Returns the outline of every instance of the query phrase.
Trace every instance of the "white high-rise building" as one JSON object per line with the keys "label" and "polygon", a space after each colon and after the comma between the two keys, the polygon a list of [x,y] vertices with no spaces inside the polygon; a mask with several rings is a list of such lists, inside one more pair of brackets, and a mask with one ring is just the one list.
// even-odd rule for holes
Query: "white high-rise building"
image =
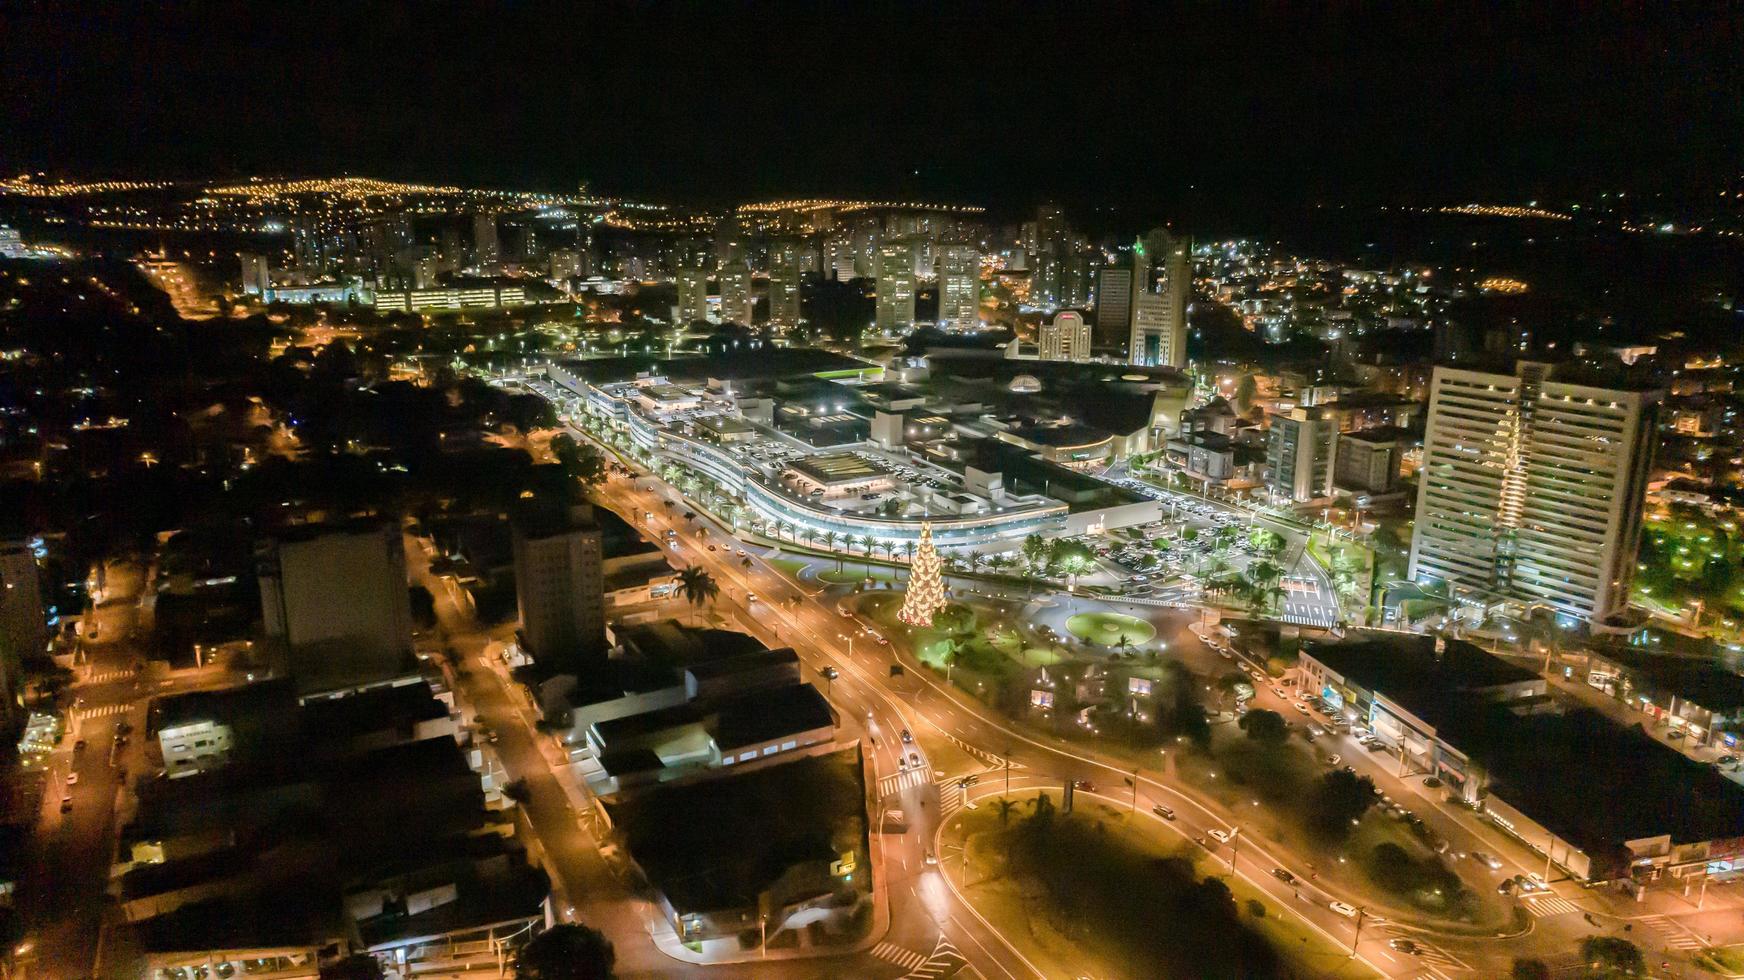
{"label": "white high-rise building", "polygon": [[512,549],[522,636],[535,657],[555,658],[604,656],[605,644],[601,531],[587,505],[562,508],[536,501],[517,512],[512,523]]}
{"label": "white high-rise building", "polygon": [[1091,348],[1090,328],[1080,313],[1068,310],[1059,312],[1052,321],[1039,328],[1039,356],[1041,360],[1082,362],[1089,359]]}
{"label": "white high-rise building", "polygon": [[707,319],[708,303],[708,277],[705,270],[696,266],[686,266],[678,269],[676,274],[677,294],[676,320],[680,326],[687,326],[694,322]]}
{"label": "white high-rise building", "polygon": [[1553,365],[1522,360],[1513,375],[1438,367],[1434,372],[1408,575],[1420,583],[1441,581],[1530,605],[1541,604],[1571,618],[1602,621],[1626,609],[1641,527],[1642,508],[1653,451],[1660,393],[1586,385],[1558,377]]}
{"label": "white high-rise building", "polygon": [[754,299],[752,287],[752,274],[749,264],[741,260],[722,267],[720,274],[721,286],[721,321],[748,327],[753,323]]}
{"label": "white high-rise building", "polygon": [[260,254],[244,252],[239,254],[242,294],[263,297],[271,291],[272,285],[269,262],[266,256]]}
{"label": "white high-rise building", "polygon": [[1267,472],[1269,485],[1273,492],[1295,502],[1302,502],[1331,495],[1336,453],[1337,428],[1335,422],[1314,408],[1297,408],[1287,413],[1272,416],[1268,433]]}
{"label": "white high-rise building", "polygon": [[880,331],[891,332],[907,331],[913,327],[915,306],[915,282],[913,248],[906,242],[896,242],[883,245],[878,250],[878,272],[876,290],[875,325]]}
{"label": "white high-rise building", "polygon": [[474,216],[473,227],[474,258],[476,267],[482,270],[492,270],[501,262],[501,246],[495,215],[481,213]]}
{"label": "white high-rise building", "polygon": [[980,255],[975,246],[965,243],[952,243],[941,246],[938,253],[939,324],[947,329],[974,330],[979,326],[979,277]]}

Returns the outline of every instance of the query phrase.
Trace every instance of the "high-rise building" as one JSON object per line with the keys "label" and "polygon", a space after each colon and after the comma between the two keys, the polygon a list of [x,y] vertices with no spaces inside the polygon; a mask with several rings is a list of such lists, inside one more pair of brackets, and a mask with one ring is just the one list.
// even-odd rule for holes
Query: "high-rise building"
{"label": "high-rise building", "polygon": [[1061,209],[1052,205],[1038,207],[1033,229],[1026,225],[1027,248],[1032,256],[1029,304],[1045,309],[1054,309],[1063,303],[1067,265],[1071,252],[1070,234]]}
{"label": "high-rise building", "polygon": [[599,657],[605,652],[605,641],[601,531],[587,505],[562,508],[544,501],[536,501],[518,510],[512,523],[512,547],[521,630],[526,645],[536,658]]}
{"label": "high-rise building", "polygon": [[[1131,338],[1129,345],[1129,361],[1134,364],[1180,368],[1186,366],[1187,309],[1191,292],[1191,259],[1189,238],[1170,236],[1164,229],[1156,229],[1143,241],[1135,243]],[[1161,293],[1150,292],[1150,263],[1154,260],[1162,262],[1164,283]]]}
{"label": "high-rise building", "polygon": [[1576,377],[1559,378],[1560,366],[1520,360],[1513,375],[1437,366],[1433,375],[1408,575],[1419,583],[1439,581],[1531,605],[1539,603],[1571,618],[1602,621],[1626,609],[1639,538],[1647,477],[1652,460],[1660,393],[1578,383]]}
{"label": "high-rise building", "polygon": [[975,246],[964,243],[950,243],[939,247],[938,256],[939,324],[947,329],[972,330],[979,326],[979,277],[980,255]]}
{"label": "high-rise building", "polygon": [[684,326],[707,319],[708,303],[708,277],[705,270],[696,266],[686,266],[678,269],[676,277],[677,287],[677,322]]}
{"label": "high-rise building", "polygon": [[1293,501],[1302,502],[1331,495],[1336,456],[1337,425],[1335,420],[1323,416],[1317,409],[1296,408],[1287,413],[1273,416],[1270,423],[1267,448],[1267,480],[1272,491]]}
{"label": "high-rise building", "polygon": [[549,258],[549,274],[551,279],[561,282],[585,275],[581,252],[574,249],[556,249],[551,252]]}
{"label": "high-rise building", "polygon": [[399,522],[385,519],[366,519],[342,523],[302,525],[279,530],[266,540],[258,555],[258,571],[265,635],[279,646],[300,694],[340,691],[387,682],[414,670],[412,628],[405,558]]}
{"label": "high-rise building", "polygon": [[239,253],[242,294],[247,295],[264,297],[272,288],[269,262],[266,256],[255,253]]}
{"label": "high-rise building", "polygon": [[749,264],[742,260],[722,267],[720,272],[721,292],[721,321],[748,327],[753,323],[754,299],[752,288],[752,274]]}
{"label": "high-rise building", "polygon": [[769,295],[769,322],[775,328],[785,330],[797,328],[802,322],[800,283],[802,278],[802,248],[795,242],[783,242],[774,247],[770,254]]}
{"label": "high-rise building", "polygon": [[1089,359],[1091,346],[1090,328],[1078,311],[1065,310],[1055,315],[1051,322],[1041,326],[1039,332],[1039,356],[1041,360],[1082,362]]}
{"label": "high-rise building", "polygon": [[1115,348],[1131,339],[1131,305],[1133,297],[1133,269],[1129,266],[1106,266],[1099,270],[1095,299],[1095,318],[1094,337],[1096,345],[1108,348]]}
{"label": "high-rise building", "polygon": [[473,225],[473,249],[474,265],[483,270],[492,270],[501,262],[501,247],[495,215],[480,213],[474,216]]}
{"label": "high-rise building", "polygon": [[436,256],[423,256],[414,261],[412,273],[413,288],[417,290],[425,290],[437,288],[440,281],[440,275],[445,269],[445,262]]}
{"label": "high-rise building", "polygon": [[14,706],[22,659],[43,654],[49,637],[35,552],[26,541],[0,541],[0,720],[8,718]]}
{"label": "high-rise building", "polygon": [[906,241],[882,245],[877,252],[879,263],[876,290],[875,325],[880,331],[891,332],[907,331],[913,327],[915,307],[915,277],[913,269],[913,250]]}

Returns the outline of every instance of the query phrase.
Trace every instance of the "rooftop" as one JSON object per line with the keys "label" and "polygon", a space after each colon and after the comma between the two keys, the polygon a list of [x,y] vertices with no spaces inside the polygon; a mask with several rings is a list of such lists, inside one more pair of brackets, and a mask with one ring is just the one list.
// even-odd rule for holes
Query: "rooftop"
{"label": "rooftop", "polygon": [[834,726],[835,717],[822,695],[808,682],[746,694],[721,704],[713,739],[723,752],[772,740],[779,737]]}

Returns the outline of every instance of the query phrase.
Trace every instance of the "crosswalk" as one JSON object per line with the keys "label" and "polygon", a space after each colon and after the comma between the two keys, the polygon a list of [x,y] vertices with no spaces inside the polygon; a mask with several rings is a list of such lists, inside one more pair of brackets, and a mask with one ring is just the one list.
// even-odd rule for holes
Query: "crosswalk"
{"label": "crosswalk", "polygon": [[953,944],[941,936],[930,954],[924,954],[887,942],[880,942],[872,951],[873,955],[905,970],[901,980],[941,980],[955,975],[967,965],[967,960]]}
{"label": "crosswalk", "polygon": [[881,795],[886,796],[897,794],[909,788],[924,785],[928,780],[927,772],[922,768],[917,767],[884,776],[879,781],[879,791]]}
{"label": "crosswalk", "polygon": [[76,714],[81,719],[99,718],[124,713],[132,706],[126,703],[116,703],[77,710]]}
{"label": "crosswalk", "polygon": [[1434,977],[1440,980],[1449,980],[1448,974],[1456,972],[1468,971],[1472,968],[1448,952],[1423,939],[1420,935],[1394,927],[1386,927],[1385,934],[1392,938],[1409,940],[1414,944],[1416,952],[1409,957],[1428,969],[1416,977]]}
{"label": "crosswalk", "polygon": [[1667,916],[1662,914],[1642,916],[1638,921],[1651,932],[1668,948],[1683,951],[1691,951],[1704,948],[1705,944],[1698,936],[1686,927]]}
{"label": "crosswalk", "polygon": [[916,952],[888,942],[880,942],[872,951],[872,955],[892,963],[906,970],[913,970],[926,962],[928,958],[926,954]]}
{"label": "crosswalk", "polygon": [[89,675],[84,679],[83,684],[99,684],[128,679],[134,677],[137,672],[133,669],[129,668],[99,672]]}
{"label": "crosswalk", "polygon": [[1542,897],[1530,898],[1524,903],[1527,910],[1533,917],[1543,918],[1555,915],[1582,911],[1581,907],[1568,899],[1557,896],[1551,895]]}

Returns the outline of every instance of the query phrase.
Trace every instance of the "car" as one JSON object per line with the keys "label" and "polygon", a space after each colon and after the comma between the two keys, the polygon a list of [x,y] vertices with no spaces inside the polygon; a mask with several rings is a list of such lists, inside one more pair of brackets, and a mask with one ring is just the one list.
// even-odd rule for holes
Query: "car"
{"label": "car", "polygon": [[1271,693],[1280,699],[1288,700],[1287,692],[1280,686],[1273,685],[1270,689]]}
{"label": "car", "polygon": [[1331,767],[1338,767],[1342,761],[1341,755],[1337,754],[1331,754],[1327,760],[1327,764]]}
{"label": "car", "polygon": [[73,800],[71,796],[63,796],[60,805],[60,813],[70,813],[73,808]]}
{"label": "car", "polygon": [[1326,730],[1318,725],[1310,723],[1306,727],[1306,732],[1312,736],[1319,737],[1326,735]]}
{"label": "car", "polygon": [[1520,878],[1516,877],[1505,879],[1498,884],[1497,888],[1498,894],[1508,895],[1513,893],[1518,887]]}
{"label": "car", "polygon": [[825,666],[820,672],[823,677],[833,681],[839,677],[839,672],[837,668],[833,666]]}
{"label": "car", "polygon": [[1349,904],[1339,901],[1331,901],[1328,906],[1330,910],[1342,916],[1349,918],[1354,918],[1357,914],[1357,909]]}
{"label": "car", "polygon": [[1208,836],[1219,843],[1228,843],[1231,838],[1230,834],[1219,829],[1212,829],[1207,832]]}
{"label": "car", "polygon": [[752,604],[758,602],[759,598],[755,592],[747,592],[746,599],[748,604]]}
{"label": "car", "polygon": [[1442,787],[1443,783],[1438,777],[1430,776],[1423,779],[1423,786],[1433,789]]}
{"label": "car", "polygon": [[1500,870],[1502,867],[1502,862],[1496,857],[1480,851],[1473,851],[1470,855],[1472,859],[1477,861],[1493,870]]}
{"label": "car", "polygon": [[936,866],[938,863],[938,859],[935,853],[930,849],[925,852],[924,859],[924,863],[929,866]]}
{"label": "car", "polygon": [[912,744],[914,740],[909,729],[905,728],[901,730],[900,735],[901,741],[906,744]]}
{"label": "car", "polygon": [[1152,807],[1153,813],[1165,820],[1172,821],[1176,819],[1174,811],[1170,808],[1163,805],[1159,804]]}
{"label": "car", "polygon": [[717,551],[717,547],[711,543],[708,547],[708,550],[712,552]]}
{"label": "car", "polygon": [[1295,876],[1287,870],[1282,868],[1273,868],[1271,874],[1277,879],[1287,884],[1293,884],[1295,881]]}
{"label": "car", "polygon": [[1733,767],[1738,765],[1739,761],[1737,757],[1729,754],[1718,757],[1716,761],[1716,765],[1725,768]]}
{"label": "car", "polygon": [[1074,780],[1074,786],[1079,790],[1087,792],[1096,792],[1096,785],[1089,780],[1084,779]]}
{"label": "car", "polygon": [[1419,946],[1412,940],[1401,938],[1396,938],[1389,941],[1388,945],[1390,949],[1408,955],[1419,955],[1421,951]]}
{"label": "car", "polygon": [[1303,702],[1295,702],[1293,706],[1298,712],[1304,715],[1310,715],[1310,708]]}
{"label": "car", "polygon": [[882,635],[874,633],[872,636],[879,645],[888,645],[889,643],[888,639]]}
{"label": "car", "polygon": [[1670,741],[1680,741],[1686,737],[1686,732],[1681,729],[1674,729],[1666,733],[1666,739]]}
{"label": "car", "polygon": [[1226,649],[1218,649],[1217,651],[1219,655],[1225,659],[1234,660],[1233,655]]}
{"label": "car", "polygon": [[66,778],[67,785],[76,785],[79,781],[79,774],[73,771],[69,771]]}
{"label": "car", "polygon": [[912,752],[907,755],[911,766],[917,768],[921,766],[921,760],[918,752]]}
{"label": "car", "polygon": [[1520,883],[1522,891],[1539,892],[1549,892],[1549,886],[1540,874],[1534,872],[1524,875]]}

